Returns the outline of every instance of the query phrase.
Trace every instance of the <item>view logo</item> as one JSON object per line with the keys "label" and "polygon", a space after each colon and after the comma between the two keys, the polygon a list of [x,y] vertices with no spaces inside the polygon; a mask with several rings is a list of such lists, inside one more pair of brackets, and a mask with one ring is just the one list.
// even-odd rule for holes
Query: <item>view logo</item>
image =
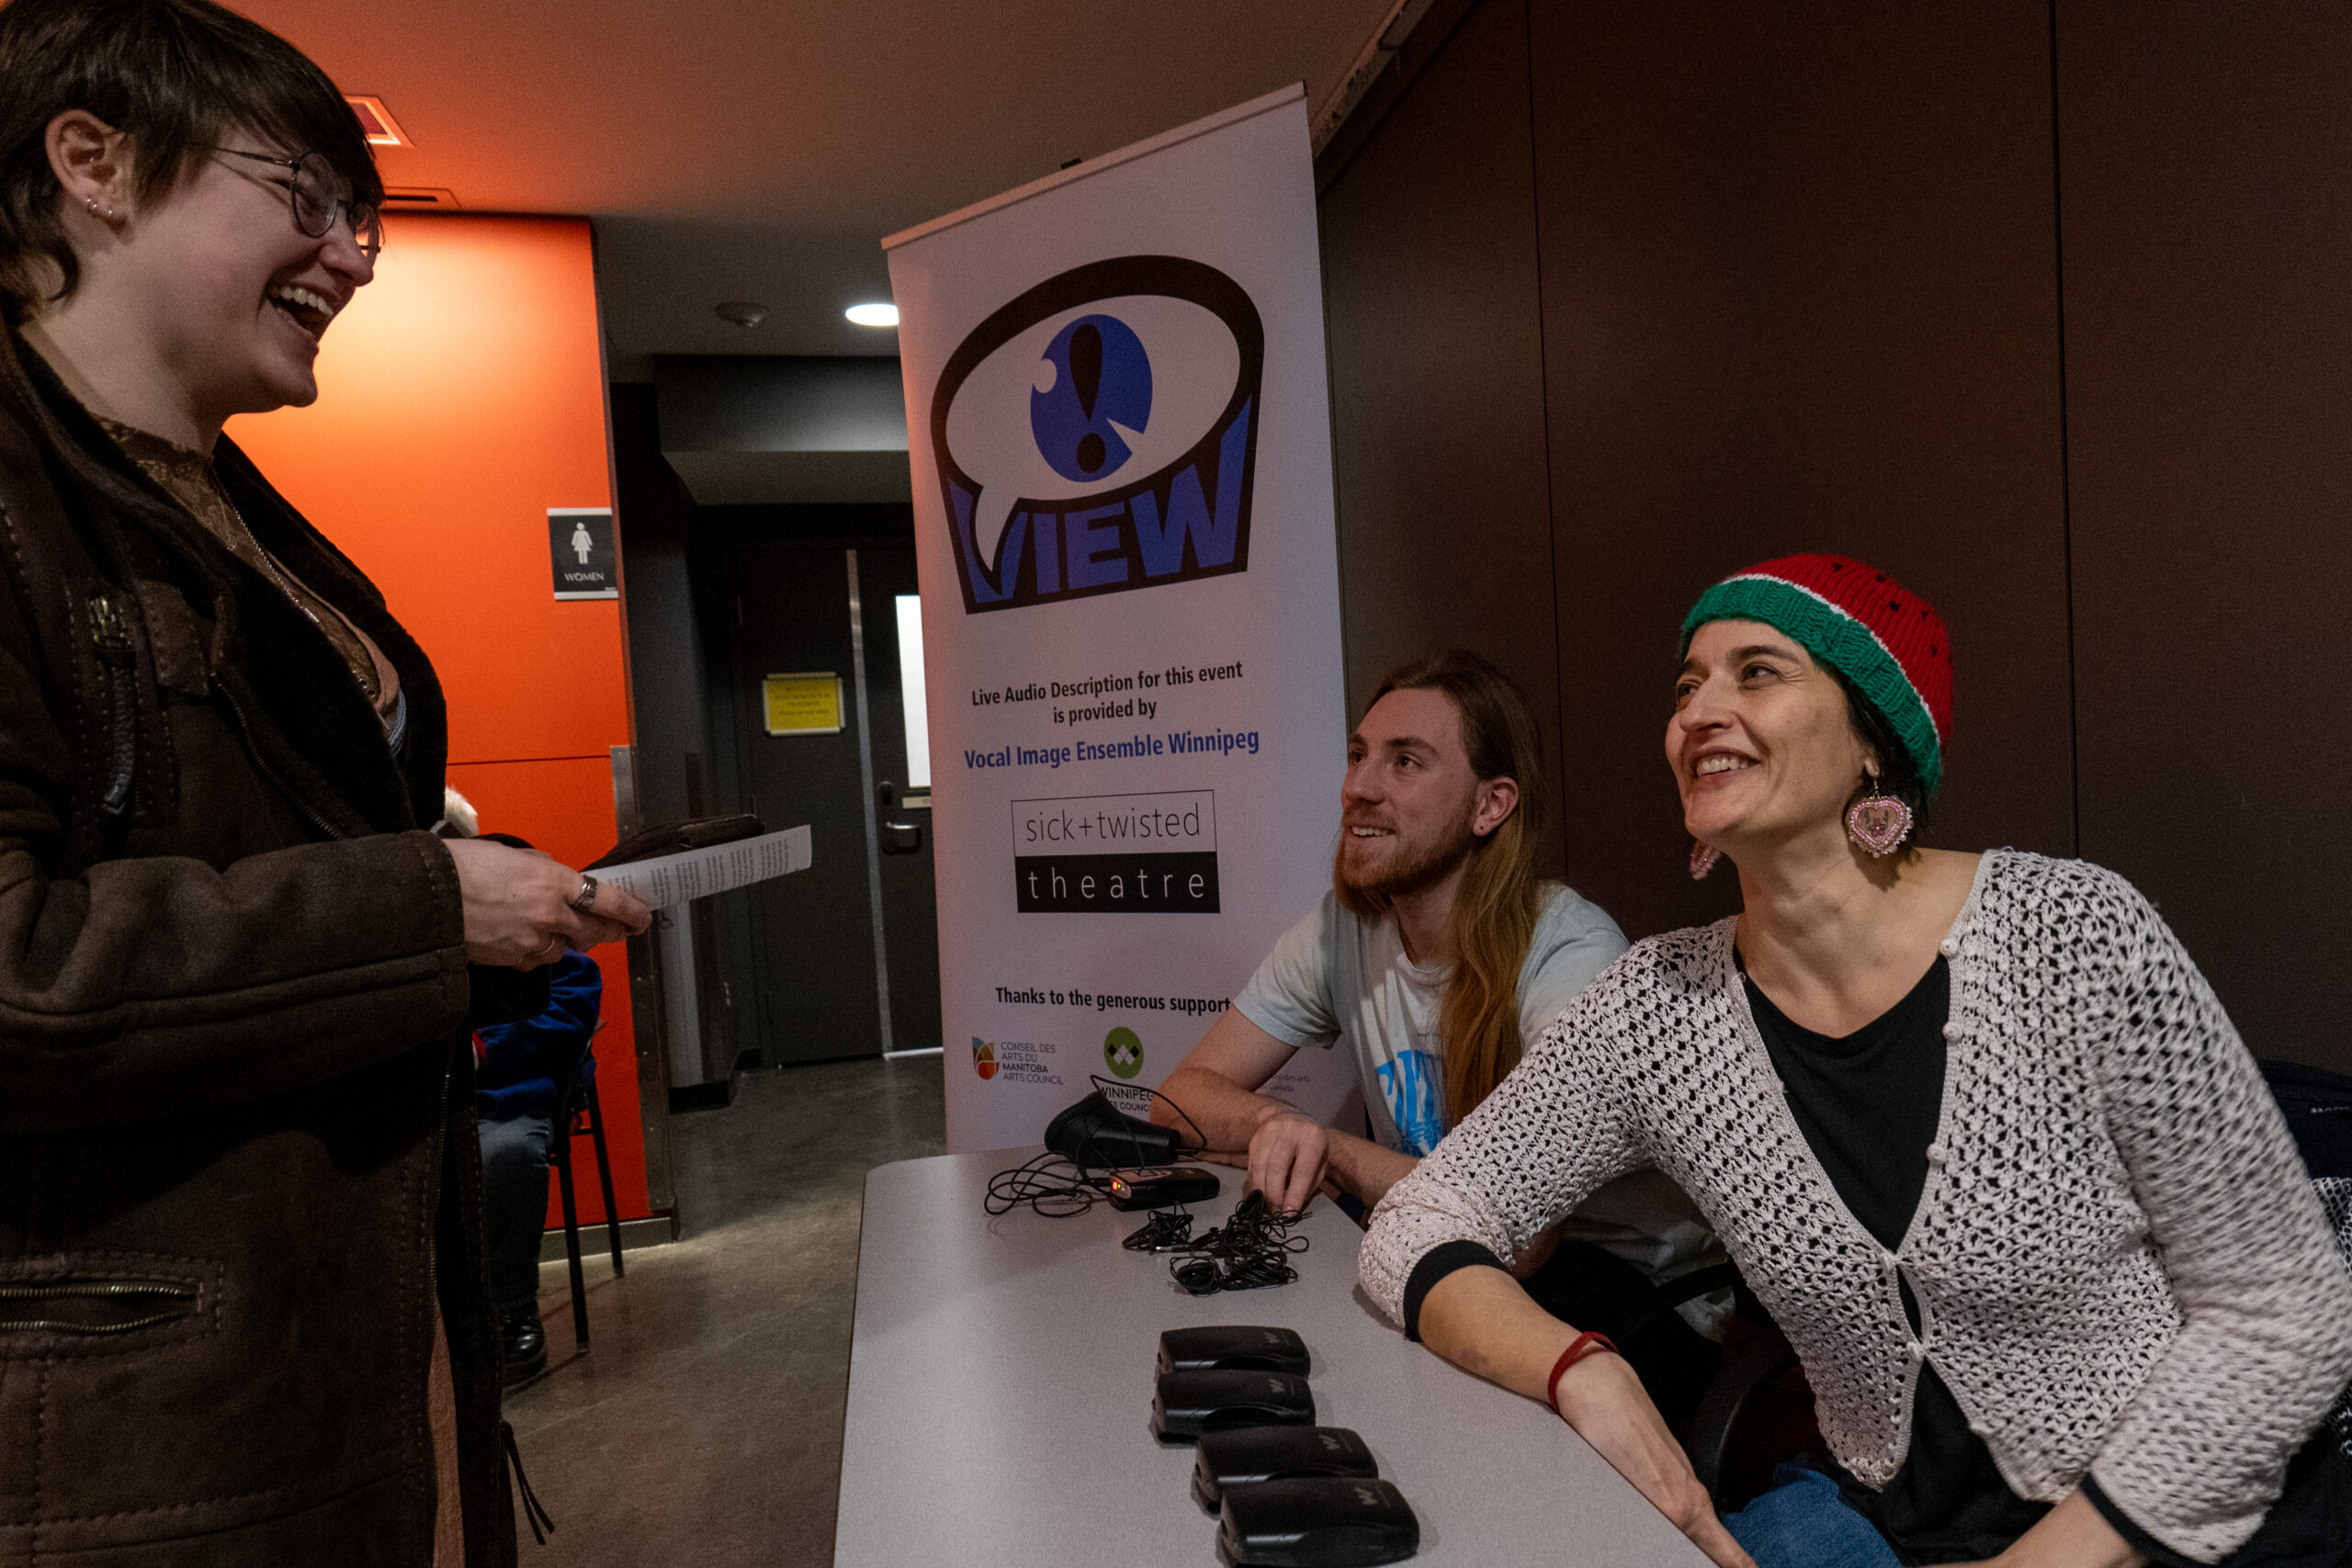
{"label": "view logo", "polygon": [[971,1042],[975,1070],[981,1080],[992,1079],[1000,1072],[995,1045],[974,1037]]}
{"label": "view logo", "polygon": [[1076,267],[1030,288],[982,321],[951,355],[932,398],[932,435],[967,614],[1131,590],[1246,570],[1263,344],[1262,322],[1248,295],[1226,274],[1198,262],[1170,256],[1127,256]]}

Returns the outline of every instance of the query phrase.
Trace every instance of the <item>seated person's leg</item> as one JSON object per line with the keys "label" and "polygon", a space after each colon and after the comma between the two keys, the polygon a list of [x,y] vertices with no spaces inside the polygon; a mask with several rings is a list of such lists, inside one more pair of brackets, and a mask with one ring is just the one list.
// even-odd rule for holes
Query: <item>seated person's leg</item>
{"label": "seated person's leg", "polygon": [[1870,1522],[1842,1501],[1837,1483],[1826,1475],[1792,1464],[1783,1464],[1775,1476],[1775,1486],[1740,1510],[1724,1517],[1723,1524],[1760,1568],[1898,1568],[1900,1559]]}
{"label": "seated person's leg", "polygon": [[548,1117],[526,1115],[502,1120],[483,1120],[480,1124],[484,1188],[485,1247],[489,1281],[504,1337],[509,1383],[533,1376],[545,1368],[545,1346],[537,1307],[539,1248],[548,1198],[548,1171],[553,1128]]}

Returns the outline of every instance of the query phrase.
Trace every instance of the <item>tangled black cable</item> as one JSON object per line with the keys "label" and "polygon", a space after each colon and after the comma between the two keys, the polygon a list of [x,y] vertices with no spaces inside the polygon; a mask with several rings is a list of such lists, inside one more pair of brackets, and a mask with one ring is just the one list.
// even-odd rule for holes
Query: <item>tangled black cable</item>
{"label": "tangled black cable", "polygon": [[1089,1079],[1091,1087],[1109,1097],[1120,1091],[1140,1087],[1145,1094],[1168,1105],[1192,1129],[1193,1143],[1188,1147],[1180,1136],[1175,1142],[1172,1152],[1180,1156],[1196,1154],[1206,1148],[1205,1135],[1182,1106],[1154,1087],[1123,1085],[1090,1073]]}
{"label": "tangled black cable", "polygon": [[1159,1252],[1185,1250],[1191,1244],[1191,1230],[1194,1218],[1188,1209],[1179,1206],[1152,1212],[1144,1224],[1122,1239],[1123,1247],[1131,1250]]}
{"label": "tangled black cable", "polygon": [[984,1212],[993,1217],[1024,1205],[1046,1218],[1069,1217],[1085,1212],[1105,1193],[1099,1179],[1088,1177],[1079,1166],[1061,1155],[1046,1152],[1014,1168],[998,1172],[990,1177],[984,1200]]}
{"label": "tangled black cable", "polygon": [[[1070,1217],[1089,1211],[1095,1201],[1108,1194],[1104,1179],[1088,1175],[1082,1167],[1060,1154],[1047,1152],[1017,1168],[995,1173],[990,1177],[984,1200],[984,1212],[993,1218],[1025,1205],[1043,1217]],[[1179,1139],[1174,1152],[1182,1156],[1205,1146],[1204,1135],[1182,1107],[1157,1089],[1147,1088],[1144,1092],[1168,1104],[1192,1129],[1196,1143],[1188,1150]],[[1184,1233],[1141,1245],[1130,1237],[1125,1244],[1138,1250],[1171,1250],[1170,1243],[1182,1243],[1192,1221],[1188,1213],[1183,1216]],[[1105,1092],[1126,1088],[1090,1074],[1090,1084]]]}
{"label": "tangled black cable", "polygon": [[1262,1191],[1254,1190],[1242,1198],[1225,1225],[1205,1232],[1181,1248],[1187,1256],[1170,1260],[1170,1274],[1190,1294],[1204,1295],[1227,1291],[1275,1287],[1294,1281],[1298,1272],[1286,1259],[1309,1249],[1308,1237],[1288,1235],[1289,1228],[1299,1222],[1301,1211],[1273,1211]]}

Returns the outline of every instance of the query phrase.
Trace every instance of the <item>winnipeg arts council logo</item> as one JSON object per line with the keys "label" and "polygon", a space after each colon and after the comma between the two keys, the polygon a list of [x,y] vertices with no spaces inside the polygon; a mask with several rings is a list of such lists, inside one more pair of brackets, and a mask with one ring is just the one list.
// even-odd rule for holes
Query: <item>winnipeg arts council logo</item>
{"label": "winnipeg arts council logo", "polygon": [[1000,1069],[995,1044],[974,1037],[971,1043],[974,1067],[978,1077],[983,1080],[992,1079],[997,1076]]}
{"label": "winnipeg arts council logo", "polygon": [[1263,323],[1247,293],[1222,271],[1186,258],[1138,254],[1070,269],[1029,289],[985,319],[951,355],[932,396],[931,434],[967,614],[1139,589],[1246,570],[1263,355]]}
{"label": "winnipeg arts council logo", "polygon": [[1121,1026],[1113,1029],[1106,1034],[1103,1046],[1104,1059],[1111,1072],[1122,1079],[1131,1079],[1142,1069],[1144,1051],[1139,1037],[1131,1028]]}

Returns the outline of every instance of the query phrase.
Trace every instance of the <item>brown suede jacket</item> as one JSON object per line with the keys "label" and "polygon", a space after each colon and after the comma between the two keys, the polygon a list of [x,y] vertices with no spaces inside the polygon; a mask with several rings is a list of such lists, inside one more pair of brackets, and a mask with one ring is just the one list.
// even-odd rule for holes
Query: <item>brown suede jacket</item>
{"label": "brown suede jacket", "polygon": [[238,509],[268,551],[372,637],[397,667],[409,705],[400,752],[317,626],[134,468],[18,337],[0,330],[0,1562],[112,1568],[184,1563],[418,1568],[431,1562],[437,1493],[425,1398],[436,1301],[447,1326],[456,1386],[468,1563],[511,1564],[515,1528],[499,1448],[498,1348],[481,1258],[479,1163],[465,1035],[472,994],[454,864],[424,826],[438,818],[447,745],[442,696],[428,662],[369,584],[223,439],[215,464]]}

